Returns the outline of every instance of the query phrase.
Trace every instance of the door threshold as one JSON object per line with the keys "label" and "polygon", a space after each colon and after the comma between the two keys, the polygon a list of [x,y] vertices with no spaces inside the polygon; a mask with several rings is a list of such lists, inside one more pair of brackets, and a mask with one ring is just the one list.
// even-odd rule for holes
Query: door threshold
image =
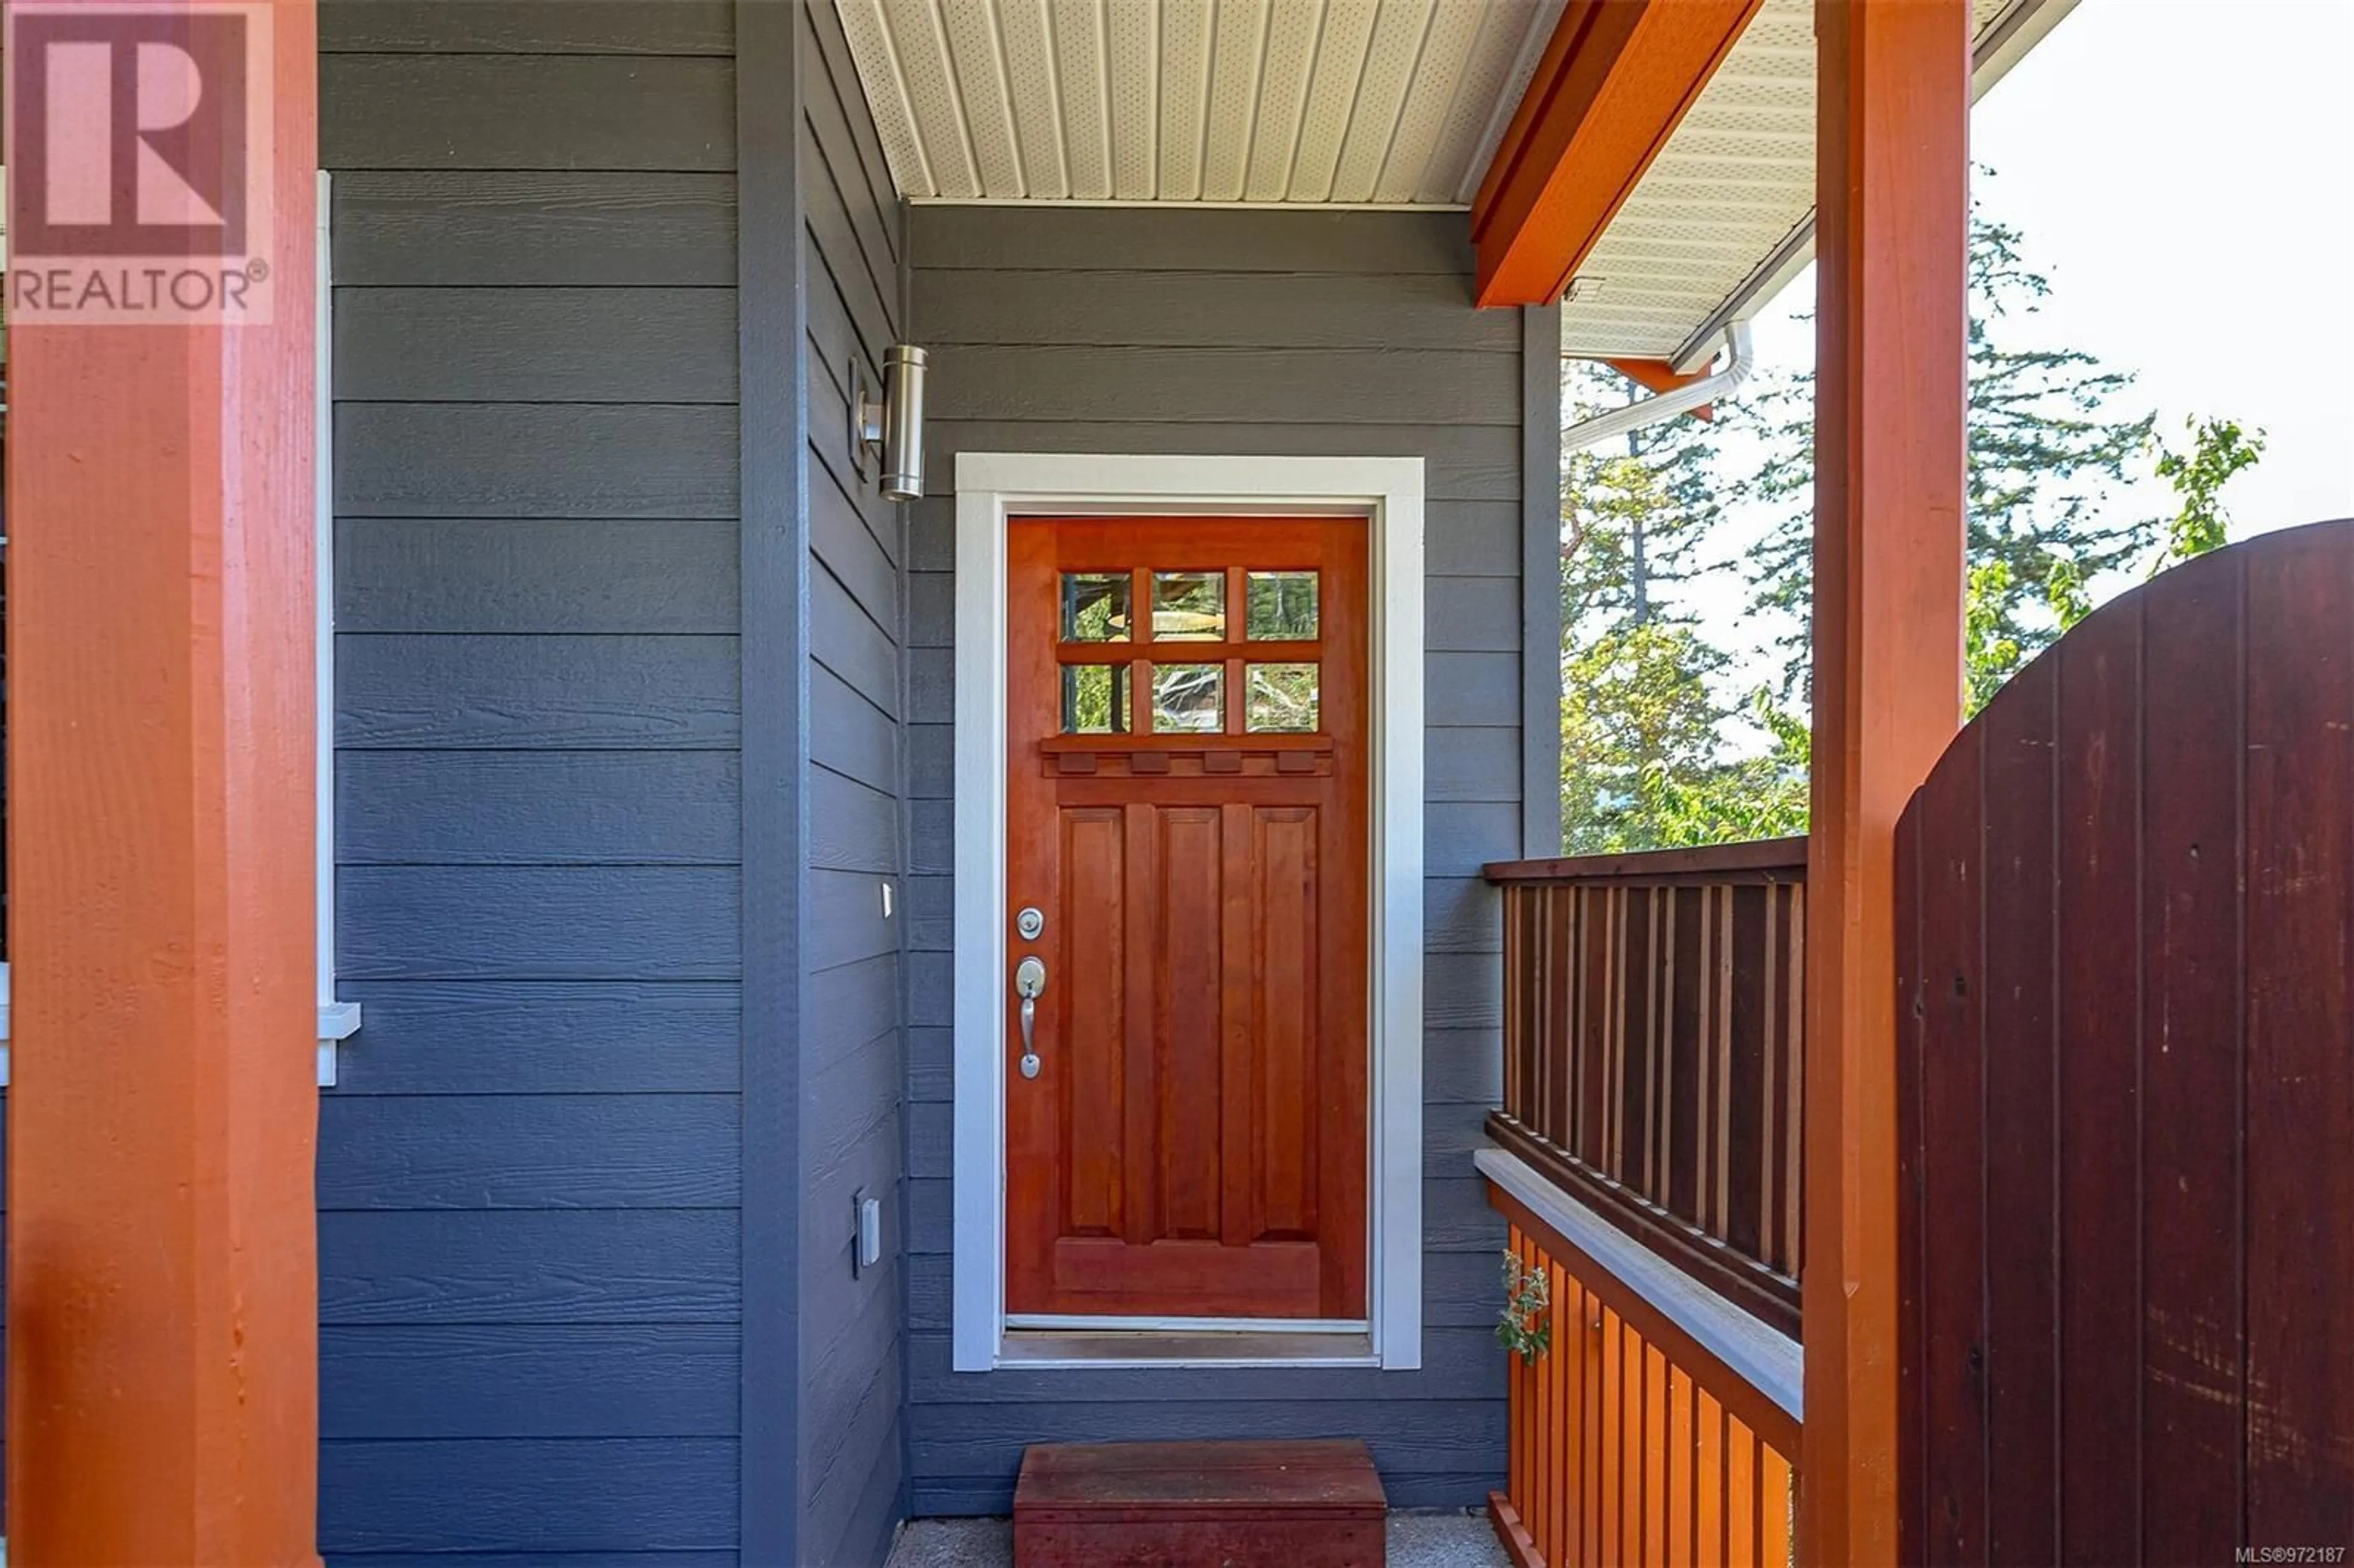
{"label": "door threshold", "polygon": [[1370,1333],[1305,1332],[1268,1330],[1223,1331],[1057,1330],[1010,1330],[1002,1335],[996,1362],[1002,1369],[1141,1367],[1265,1367],[1274,1365],[1378,1367]]}

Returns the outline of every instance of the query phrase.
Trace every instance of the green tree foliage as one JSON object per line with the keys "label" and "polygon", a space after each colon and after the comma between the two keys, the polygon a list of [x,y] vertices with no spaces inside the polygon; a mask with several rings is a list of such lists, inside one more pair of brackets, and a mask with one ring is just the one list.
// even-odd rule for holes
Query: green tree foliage
{"label": "green tree foliage", "polygon": [[[1973,577],[1973,614],[1991,654],[2023,662],[2063,629],[2051,590],[2055,579],[2081,584],[2142,557],[2158,541],[2158,520],[2127,514],[2114,501],[2148,450],[2156,417],[2116,408],[2132,385],[2131,374],[2104,368],[2090,353],[2022,344],[2020,334],[2052,291],[2049,281],[2022,260],[2020,233],[1990,218],[1974,204],[1968,256],[1967,558],[1973,571],[1999,564],[2005,571]],[[1763,378],[1740,415],[1765,443],[1766,457],[1734,493],[1776,509],[1780,521],[1753,550],[1747,563],[1757,605],[1804,619],[1811,593],[1813,377],[1787,374]],[[1803,691],[1803,632],[1787,642],[1793,655],[1784,694]]]}
{"label": "green tree foliage", "polygon": [[2244,432],[2235,421],[2221,418],[2186,419],[2190,444],[2180,450],[2161,440],[2155,470],[2176,492],[2179,509],[2168,524],[2165,548],[2152,567],[2154,571],[2221,547],[2227,540],[2229,518],[2220,503],[2220,493],[2233,476],[2259,461],[2264,447],[2264,431]]}
{"label": "green tree foliage", "polygon": [[[1709,424],[1685,418],[1640,429],[1604,447],[1565,454],[1562,505],[1564,623],[1595,627],[1615,619],[1642,624],[1659,613],[1659,589],[1686,579],[1708,564],[1698,556],[1722,516],[1723,493],[1717,471],[1721,458]],[[1564,424],[1576,422],[1646,396],[1616,372],[1585,361],[1564,362]]]}
{"label": "green tree foliage", "polygon": [[[1611,450],[1574,452],[1565,461],[1562,507],[1564,603],[1563,810],[1566,851],[1585,853],[1776,835],[1805,821],[1804,757],[1796,768],[1760,713],[1734,711],[1714,694],[1729,661],[1690,620],[1665,611],[1658,589],[1691,572],[1720,514],[1713,470],[1717,455],[1706,425],[1685,419],[1644,429]],[[1564,373],[1564,409],[1574,421],[1635,396],[1617,374],[1574,363]]]}
{"label": "green tree foliage", "polygon": [[2002,608],[2011,597],[2015,578],[2009,562],[1995,558],[1968,567],[1964,621],[1967,711],[1976,713],[2023,662],[2023,652],[2017,637],[2006,633]]}
{"label": "green tree foliage", "polygon": [[[1723,698],[1733,661],[1702,627],[1664,609],[1659,588],[1705,567],[1723,498],[1771,507],[1778,519],[1744,561],[1756,609],[1788,612],[1803,626],[1811,594],[1813,406],[1811,376],[1782,376],[1755,383],[1712,429],[1684,418],[1646,428],[1610,448],[1567,457],[1562,499],[1564,609],[1563,808],[1565,849],[1573,854],[1714,842],[1803,832],[1808,816],[1809,733],[1800,712],[1808,667],[1804,630],[1784,641],[1782,677],[1741,705]],[[1967,710],[1975,714],[2025,662],[2089,612],[2094,581],[2148,557],[2154,569],[2220,546],[2229,527],[2219,493],[2262,455],[2263,435],[2220,418],[2190,422],[2184,449],[2153,440],[2154,416],[2118,408],[2133,380],[2086,354],[2020,341],[2051,285],[2021,260],[2020,234],[1973,210],[1969,251],[1967,543],[1965,623]],[[1600,366],[1573,365],[1564,373],[1564,418],[1573,421],[1640,394]],[[2173,519],[2131,516],[2115,499],[2152,454],[2179,499]],[[1744,478],[1724,481],[1720,431],[1728,428],[1763,455]]]}
{"label": "green tree foliage", "polygon": [[[2178,512],[2165,525],[2165,541],[2149,564],[2150,574],[2221,547],[2228,539],[2229,520],[2219,493],[2233,476],[2259,461],[2264,447],[2263,431],[2246,432],[2234,420],[2211,418],[2186,420],[2190,443],[2179,450],[2159,440],[2155,470],[2177,492]],[[2011,564],[1998,557],[1970,567],[1965,616],[1967,712],[1974,716],[2027,660],[2027,652],[2005,626],[2001,609],[2017,599]],[[2090,611],[2091,601],[2083,565],[2071,556],[2054,557],[2041,588],[2055,634],[2070,630]]]}

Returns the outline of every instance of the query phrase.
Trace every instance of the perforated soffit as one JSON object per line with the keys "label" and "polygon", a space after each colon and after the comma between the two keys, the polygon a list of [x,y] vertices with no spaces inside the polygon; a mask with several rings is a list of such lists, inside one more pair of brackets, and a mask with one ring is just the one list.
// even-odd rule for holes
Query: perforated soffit
{"label": "perforated soffit", "polygon": [[897,188],[913,201],[1460,207],[1468,204],[1562,10],[1563,0],[835,0]]}
{"label": "perforated soffit", "polygon": [[[1815,174],[1816,61],[1812,0],[1767,0],[1579,269],[1563,305],[1564,352],[1578,356],[1704,360],[1729,302],[1746,297],[1746,309],[1760,308],[1810,260]],[[2074,0],[1972,0],[1979,63],[1975,90],[1982,94],[2018,56],[1999,45],[2017,35],[2022,49],[2063,15]]]}

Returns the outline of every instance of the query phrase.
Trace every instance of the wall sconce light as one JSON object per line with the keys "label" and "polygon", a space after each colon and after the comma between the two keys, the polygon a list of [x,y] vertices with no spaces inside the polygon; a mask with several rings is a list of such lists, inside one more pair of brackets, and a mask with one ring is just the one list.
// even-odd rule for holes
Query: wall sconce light
{"label": "wall sconce light", "polygon": [[920,497],[923,486],[923,429],[927,350],[909,344],[893,344],[884,354],[884,396],[877,401],[860,360],[854,355],[849,370],[853,452],[860,475],[865,477],[870,461],[879,462],[881,492],[888,499],[904,502]]}

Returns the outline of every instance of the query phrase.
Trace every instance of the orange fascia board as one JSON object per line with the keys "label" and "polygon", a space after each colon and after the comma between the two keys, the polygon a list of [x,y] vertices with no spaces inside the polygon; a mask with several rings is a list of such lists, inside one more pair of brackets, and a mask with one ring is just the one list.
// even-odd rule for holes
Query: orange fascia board
{"label": "orange fascia board", "polygon": [[[1655,395],[1680,389],[1713,373],[1709,366],[1689,373],[1678,373],[1668,361],[1660,360],[1608,358],[1601,362]],[[1688,412],[1703,422],[1712,422],[1713,404],[1703,404]]]}
{"label": "orange fascia board", "polygon": [[1570,0],[1490,164],[1472,209],[1479,306],[1542,305],[1557,298],[1743,32],[1763,0]]}

